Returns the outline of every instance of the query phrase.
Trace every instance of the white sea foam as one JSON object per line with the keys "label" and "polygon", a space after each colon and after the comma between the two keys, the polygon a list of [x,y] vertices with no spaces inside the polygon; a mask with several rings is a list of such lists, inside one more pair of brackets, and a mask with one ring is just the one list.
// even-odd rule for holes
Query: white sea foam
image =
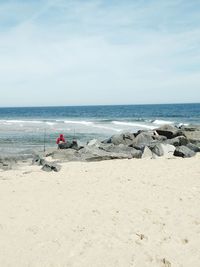
{"label": "white sea foam", "polygon": [[180,123],[179,122],[178,127],[184,126],[188,126],[190,124],[188,123]]}
{"label": "white sea foam", "polygon": [[22,123],[25,121],[19,120],[1,120],[1,123],[5,123],[5,124],[7,123],[11,124],[18,123]]}
{"label": "white sea foam", "polygon": [[130,127],[139,127],[148,129],[152,129],[156,128],[154,126],[142,124],[133,122],[126,122],[116,121],[112,121],[113,124],[118,125]]}
{"label": "white sea foam", "polygon": [[93,125],[93,122],[87,121],[78,121],[74,120],[74,121],[69,120],[65,120],[64,123],[69,124],[78,124],[88,126]]}
{"label": "white sea foam", "polygon": [[27,123],[40,124],[45,123],[43,121],[25,121],[25,123],[28,122]]}
{"label": "white sea foam", "polygon": [[26,123],[31,124],[29,123],[38,124],[42,124],[43,122],[44,121],[29,120],[0,120],[0,123],[7,124],[24,124]]}
{"label": "white sea foam", "polygon": [[46,122],[47,125],[52,126],[56,124],[53,122]]}
{"label": "white sea foam", "polygon": [[172,121],[159,120],[155,120],[151,123],[158,125],[164,125],[169,124],[167,125],[171,124],[170,125],[175,123]]}
{"label": "white sea foam", "polygon": [[94,125],[96,124],[92,125],[92,127],[102,129],[111,131],[120,132],[122,131],[122,129],[111,127],[106,126],[102,125]]}

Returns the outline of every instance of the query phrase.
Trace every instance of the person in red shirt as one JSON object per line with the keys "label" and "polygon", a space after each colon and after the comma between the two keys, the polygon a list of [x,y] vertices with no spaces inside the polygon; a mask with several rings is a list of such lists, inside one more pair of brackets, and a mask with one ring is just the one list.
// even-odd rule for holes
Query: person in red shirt
{"label": "person in red shirt", "polygon": [[65,139],[63,134],[60,134],[59,139],[58,137],[56,142],[58,146],[60,144],[66,143]]}

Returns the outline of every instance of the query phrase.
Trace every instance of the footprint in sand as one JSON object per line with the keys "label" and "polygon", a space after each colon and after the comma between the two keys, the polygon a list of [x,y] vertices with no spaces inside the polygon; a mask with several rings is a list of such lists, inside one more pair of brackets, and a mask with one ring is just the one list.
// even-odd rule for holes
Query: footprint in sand
{"label": "footprint in sand", "polygon": [[182,240],[183,245],[184,244],[188,244],[189,242],[190,241],[186,238]]}
{"label": "footprint in sand", "polygon": [[162,267],[171,267],[171,263],[167,260],[165,259],[166,258],[162,259],[162,265],[163,263]]}
{"label": "footprint in sand", "polygon": [[147,237],[143,234],[137,234],[136,232],[136,234],[140,239],[141,240],[147,239]]}
{"label": "footprint in sand", "polygon": [[33,226],[28,228],[27,227],[27,231],[31,232],[34,236],[35,235],[38,233],[39,229],[37,226]]}

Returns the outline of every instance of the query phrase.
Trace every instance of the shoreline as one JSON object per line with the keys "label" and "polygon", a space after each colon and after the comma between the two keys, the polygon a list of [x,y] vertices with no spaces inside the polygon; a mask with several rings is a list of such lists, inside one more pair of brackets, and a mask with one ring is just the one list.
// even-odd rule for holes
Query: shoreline
{"label": "shoreline", "polygon": [[178,126],[192,124],[200,125],[200,104],[196,104],[168,105],[161,105],[157,108],[150,105],[123,105],[117,106],[61,107],[52,107],[28,108],[0,109],[0,146],[4,150],[8,149],[12,150],[15,149],[20,150],[24,147],[29,148],[39,147],[43,146],[43,142],[45,130],[47,135],[47,140],[50,145],[54,145],[58,135],[62,133],[71,140],[75,134],[80,143],[84,143],[92,139],[103,139],[118,133],[129,132],[135,132],[141,129],[153,129],[161,126],[165,124],[170,124]]}

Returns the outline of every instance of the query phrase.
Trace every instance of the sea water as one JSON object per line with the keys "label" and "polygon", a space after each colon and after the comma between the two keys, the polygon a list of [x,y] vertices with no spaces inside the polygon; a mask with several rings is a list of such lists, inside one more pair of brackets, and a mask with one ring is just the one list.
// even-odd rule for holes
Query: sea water
{"label": "sea water", "polygon": [[89,140],[95,138],[103,140],[111,135],[127,131],[134,132],[140,129],[153,129],[165,124],[179,125],[186,124],[200,124],[200,104],[176,104],[154,105],[132,105],[98,106],[78,106],[56,107],[40,107],[6,108],[0,108],[0,152],[15,152],[35,148],[43,150],[44,143],[46,147],[56,147],[55,141],[60,133],[64,134],[66,138],[70,141],[74,138],[78,140],[79,143],[84,144]]}

